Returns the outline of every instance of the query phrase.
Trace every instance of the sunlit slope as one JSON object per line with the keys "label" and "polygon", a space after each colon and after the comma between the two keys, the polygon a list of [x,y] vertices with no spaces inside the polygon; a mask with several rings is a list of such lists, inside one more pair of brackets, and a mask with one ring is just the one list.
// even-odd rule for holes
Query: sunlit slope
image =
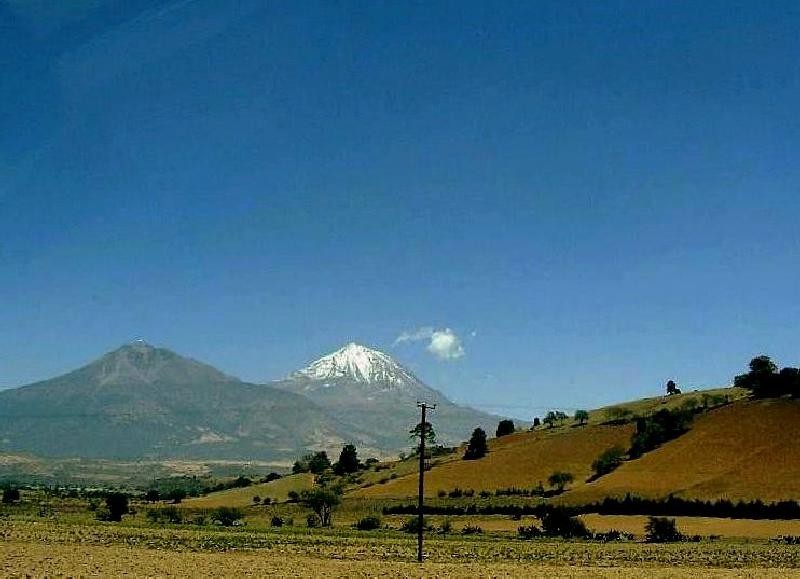
{"label": "sunlit slope", "polygon": [[[489,441],[490,451],[485,458],[474,461],[460,460],[461,452],[456,458],[442,462],[426,473],[426,496],[435,496],[439,490],[450,490],[456,487],[478,491],[512,487],[523,488],[534,488],[540,481],[547,487],[547,480],[551,473],[558,470],[572,473],[578,486],[591,474],[591,464],[602,451],[617,444],[627,448],[633,429],[633,424],[617,425],[589,425],[531,432],[522,432]],[[417,492],[417,473],[413,472],[387,482],[359,489],[349,494],[354,497],[385,498],[402,498],[412,496]]]}
{"label": "sunlit slope", "polygon": [[698,416],[689,432],[634,461],[625,463],[614,472],[588,485],[578,485],[561,499],[571,503],[582,503],[601,499],[606,496],[623,496],[627,493],[648,497],[664,497],[671,493],[683,497],[709,499],[717,498],[774,500],[787,499],[800,499],[800,401],[777,399],[761,401],[740,401]]}
{"label": "sunlit slope", "polygon": [[180,506],[194,508],[211,508],[223,506],[234,507],[243,507],[253,504],[253,497],[258,496],[263,499],[268,497],[274,501],[286,501],[289,492],[293,490],[298,492],[309,489],[313,486],[313,475],[305,473],[285,477],[268,483],[257,484],[242,488],[236,488],[212,493],[203,497],[188,499],[182,502]]}

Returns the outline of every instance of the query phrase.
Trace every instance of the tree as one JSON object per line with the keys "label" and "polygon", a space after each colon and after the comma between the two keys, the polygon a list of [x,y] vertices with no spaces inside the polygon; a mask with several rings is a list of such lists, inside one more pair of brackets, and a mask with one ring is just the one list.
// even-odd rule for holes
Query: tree
{"label": "tree", "polygon": [[617,468],[622,463],[625,453],[622,447],[617,445],[609,448],[602,453],[592,464],[592,468],[595,474],[595,478],[602,476],[611,472]]}
{"label": "tree", "polygon": [[663,517],[656,517],[650,516],[645,526],[646,538],[646,542],[653,543],[675,542],[680,540],[684,537],[677,529],[675,519]]}
{"label": "tree", "polygon": [[496,437],[500,437],[515,433],[515,425],[513,420],[507,419],[502,419],[498,424],[496,431]]}
{"label": "tree", "polygon": [[465,453],[463,457],[464,460],[475,460],[484,457],[488,451],[486,432],[480,428],[476,428],[473,432],[470,439]]}
{"label": "tree", "polygon": [[533,418],[533,424],[532,428],[536,428],[540,426],[541,424],[541,420],[538,416]]}
{"label": "tree", "polygon": [[588,411],[584,410],[576,410],[574,417],[574,420],[580,424],[580,425],[584,425],[589,419],[589,415]]}
{"label": "tree", "polygon": [[[420,436],[422,429],[422,423],[417,423],[409,432],[409,439],[415,442],[414,452],[418,454],[420,446]],[[425,423],[425,445],[429,448],[435,445],[436,441],[436,433],[431,423],[427,421]]]}
{"label": "tree", "polygon": [[583,521],[570,515],[569,511],[563,508],[552,507],[545,510],[542,514],[541,518],[542,530],[545,535],[552,536],[560,536],[567,539],[572,538],[587,537],[589,533]]}
{"label": "tree", "polygon": [[549,411],[546,415],[543,421],[547,426],[549,428],[553,428],[557,420],[556,413],[553,411]]}
{"label": "tree", "polygon": [[18,489],[9,486],[4,488],[3,491],[2,504],[9,504],[17,502],[20,500],[20,494]]}
{"label": "tree", "polygon": [[800,395],[800,369],[791,367],[785,367],[778,372],[777,366],[767,355],[761,355],[752,359],[749,365],[750,371],[746,374],[736,376],[734,380],[735,386],[749,389],[755,397],[762,398],[782,396],[788,394],[796,397]]}
{"label": "tree", "polygon": [[340,494],[333,489],[320,487],[311,490],[303,491],[300,497],[301,502],[307,507],[312,509],[318,518],[321,526],[326,527],[331,526],[333,510],[339,505],[341,501]]}
{"label": "tree", "polygon": [[187,494],[186,490],[182,488],[174,488],[167,493],[166,498],[171,501],[175,504],[178,504],[182,502],[182,500],[186,498]]}
{"label": "tree", "polygon": [[670,379],[666,384],[665,389],[666,387],[666,392],[667,396],[681,394],[681,390],[677,386],[677,385],[674,381]]}
{"label": "tree", "polygon": [[326,451],[318,451],[313,454],[309,460],[308,464],[309,472],[316,474],[321,474],[331,467],[331,463],[327,455]]}
{"label": "tree", "polygon": [[127,495],[119,492],[112,492],[107,495],[105,500],[108,511],[108,520],[113,521],[121,521],[122,516],[129,513],[129,504]]}
{"label": "tree", "polygon": [[334,472],[338,475],[343,475],[352,473],[358,471],[360,467],[360,463],[357,456],[357,448],[352,444],[348,444],[343,447],[338,460],[334,467]]}
{"label": "tree", "polygon": [[548,481],[549,485],[556,488],[558,492],[563,492],[564,488],[570,483],[574,481],[574,477],[571,473],[560,471],[555,471],[549,476]]}
{"label": "tree", "polygon": [[146,493],[144,499],[148,502],[158,502],[160,499],[160,492],[156,489],[149,489]]}

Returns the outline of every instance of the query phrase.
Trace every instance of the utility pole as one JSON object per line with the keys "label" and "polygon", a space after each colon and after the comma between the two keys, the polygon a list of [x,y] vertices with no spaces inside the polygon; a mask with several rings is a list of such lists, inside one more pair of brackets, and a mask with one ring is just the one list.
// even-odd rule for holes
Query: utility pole
{"label": "utility pole", "polygon": [[426,412],[429,407],[432,411],[436,408],[435,404],[429,406],[423,402],[417,402],[417,406],[421,409],[420,436],[419,455],[419,477],[418,500],[418,562],[423,563],[423,535],[424,521],[423,508],[424,486],[425,458],[426,417]]}

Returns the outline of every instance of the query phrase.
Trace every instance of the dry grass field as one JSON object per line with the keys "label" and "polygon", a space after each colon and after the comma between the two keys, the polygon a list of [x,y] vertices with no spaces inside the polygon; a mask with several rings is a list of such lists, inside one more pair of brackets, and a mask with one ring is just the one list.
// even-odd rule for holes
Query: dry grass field
{"label": "dry grass field", "polygon": [[242,488],[234,488],[212,493],[207,496],[187,499],[180,504],[181,508],[214,508],[223,506],[234,507],[245,507],[253,504],[252,498],[257,495],[262,499],[268,497],[274,501],[286,501],[289,490],[300,491],[312,488],[314,478],[312,474],[302,473],[285,477],[268,483],[257,484]]}
{"label": "dry grass field", "polygon": [[572,504],[596,501],[606,496],[623,496],[628,493],[645,497],[664,497],[671,493],[688,498],[716,499],[721,498],[772,501],[800,498],[800,402],[785,399],[743,401],[711,411],[696,418],[689,432],[634,461],[625,463],[614,472],[588,485],[578,485],[561,499]]}

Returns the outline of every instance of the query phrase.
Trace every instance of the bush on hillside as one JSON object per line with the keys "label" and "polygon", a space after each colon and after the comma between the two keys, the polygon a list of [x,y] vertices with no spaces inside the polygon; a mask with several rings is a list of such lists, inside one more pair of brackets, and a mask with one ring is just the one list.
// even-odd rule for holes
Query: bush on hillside
{"label": "bush on hillside", "polygon": [[645,537],[647,542],[652,543],[676,542],[683,540],[683,535],[677,529],[675,519],[651,516],[649,518],[645,528]]}
{"label": "bush on hillside", "polygon": [[502,419],[498,424],[496,431],[496,437],[500,437],[515,433],[515,425],[513,420],[507,419]]}
{"label": "bush on hillside", "polygon": [[216,524],[226,527],[232,526],[238,521],[242,520],[244,516],[243,512],[239,509],[234,507],[218,507],[211,512],[211,520]]}
{"label": "bush on hillside", "polygon": [[382,521],[380,517],[375,515],[371,515],[362,518],[354,525],[356,529],[364,531],[369,531],[373,530],[380,529],[382,525]]}
{"label": "bush on hillside", "polygon": [[734,386],[745,388],[751,391],[754,397],[761,398],[776,397],[785,395],[800,396],[800,368],[785,367],[779,371],[777,365],[767,355],[761,355],[752,359],[749,365],[749,372],[735,377]]}
{"label": "bush on hillside", "polygon": [[20,493],[18,489],[10,486],[3,489],[2,504],[11,504],[20,501]]}
{"label": "bush on hillside", "polygon": [[563,508],[554,507],[545,510],[541,516],[542,529],[544,534],[550,536],[559,536],[563,538],[582,538],[587,537],[589,533],[583,521],[571,515],[570,511]]}
{"label": "bush on hillside", "polygon": [[574,476],[570,473],[561,471],[554,471],[548,478],[548,482],[550,486],[555,488],[559,493],[563,492],[564,488],[574,480]]}
{"label": "bush on hillside", "polygon": [[686,410],[670,410],[663,408],[649,417],[641,417],[636,420],[636,431],[632,437],[629,455],[633,459],[641,457],[644,453],[654,449],[662,444],[680,436],[685,433],[688,429],[693,417],[693,412]]}
{"label": "bush on hillside", "polygon": [[608,474],[616,469],[623,461],[625,453],[624,449],[617,445],[616,445],[604,451],[591,465],[594,472],[593,479],[599,478],[601,476]]}

